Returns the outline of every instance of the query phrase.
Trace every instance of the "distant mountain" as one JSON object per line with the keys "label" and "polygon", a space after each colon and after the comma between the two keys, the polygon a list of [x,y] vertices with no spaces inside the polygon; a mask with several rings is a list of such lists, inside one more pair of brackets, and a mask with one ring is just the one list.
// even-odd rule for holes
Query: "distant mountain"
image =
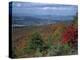
{"label": "distant mountain", "polygon": [[[33,26],[36,25],[36,26],[40,26],[40,25],[54,24],[54,23],[59,23],[59,22],[66,22],[66,23],[72,21],[72,20],[60,20],[61,18],[60,17],[56,17],[56,18],[46,18],[45,20],[44,18],[31,17],[31,16],[13,16],[13,18],[12,18],[12,23],[14,26],[30,26],[33,25]],[[68,16],[67,18],[69,18]],[[58,18],[58,20],[56,20]],[[59,19],[60,18],[60,19]],[[65,18],[66,19],[66,18]]]}
{"label": "distant mountain", "polygon": [[13,25],[14,24],[25,25],[29,25],[40,24],[41,20],[37,18],[26,16],[27,17],[21,16],[23,17],[16,16],[18,17],[14,16],[12,20]]}

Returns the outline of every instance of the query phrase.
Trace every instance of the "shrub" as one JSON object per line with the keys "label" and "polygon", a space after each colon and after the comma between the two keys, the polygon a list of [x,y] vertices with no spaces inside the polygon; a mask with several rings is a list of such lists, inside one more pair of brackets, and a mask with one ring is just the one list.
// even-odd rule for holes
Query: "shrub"
{"label": "shrub", "polygon": [[36,50],[37,49],[41,49],[43,47],[44,43],[42,38],[40,34],[41,33],[36,32],[35,31],[32,35],[31,39],[29,43],[29,48]]}
{"label": "shrub", "polygon": [[76,50],[72,48],[67,44],[61,45],[63,44],[59,44],[55,45],[51,46],[51,47],[48,52],[47,55],[48,56],[55,56],[66,55],[77,54],[77,51]]}
{"label": "shrub", "polygon": [[43,55],[43,51],[44,51],[46,46],[40,34],[40,33],[37,32],[33,32],[32,35],[31,39],[30,39],[27,47],[23,49],[25,49],[25,50],[28,54],[29,55],[33,54],[35,56],[42,56]]}
{"label": "shrub", "polygon": [[62,44],[64,44],[68,43],[72,45],[72,46],[76,46],[74,45],[77,44],[77,37],[78,33],[77,35],[77,30],[73,25],[73,23],[71,26],[70,24],[62,35]]}

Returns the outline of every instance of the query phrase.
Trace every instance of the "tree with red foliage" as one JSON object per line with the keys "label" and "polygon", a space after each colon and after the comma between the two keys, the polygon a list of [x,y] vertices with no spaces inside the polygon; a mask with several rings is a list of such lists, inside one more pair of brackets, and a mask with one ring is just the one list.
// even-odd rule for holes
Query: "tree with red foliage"
{"label": "tree with red foliage", "polygon": [[77,31],[77,27],[76,29],[72,23],[71,25],[70,25],[66,28],[65,32],[62,33],[62,44],[70,43],[73,47],[74,46],[77,44],[77,34],[78,36]]}

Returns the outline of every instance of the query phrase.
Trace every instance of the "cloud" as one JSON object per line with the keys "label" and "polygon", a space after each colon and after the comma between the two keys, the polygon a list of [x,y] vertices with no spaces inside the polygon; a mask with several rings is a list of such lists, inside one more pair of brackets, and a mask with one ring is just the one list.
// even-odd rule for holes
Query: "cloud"
{"label": "cloud", "polygon": [[19,7],[22,5],[19,3],[17,3],[16,6]]}
{"label": "cloud", "polygon": [[30,9],[41,10],[53,10],[51,11],[56,10],[74,10],[76,8],[72,7],[38,7],[34,8],[30,8]]}

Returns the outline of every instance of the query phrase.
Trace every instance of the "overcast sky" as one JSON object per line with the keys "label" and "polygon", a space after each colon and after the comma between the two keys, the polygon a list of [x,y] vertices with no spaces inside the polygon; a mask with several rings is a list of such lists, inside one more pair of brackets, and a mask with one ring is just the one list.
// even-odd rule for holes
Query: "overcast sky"
{"label": "overcast sky", "polygon": [[50,4],[46,4],[42,3],[44,4],[38,3],[33,3],[19,2],[13,2],[12,7],[13,5],[12,12],[13,14],[20,15],[38,15],[36,16],[41,15],[54,15],[67,16],[71,16],[76,14],[77,10],[77,6],[71,5],[72,6],[68,5],[58,5]]}

